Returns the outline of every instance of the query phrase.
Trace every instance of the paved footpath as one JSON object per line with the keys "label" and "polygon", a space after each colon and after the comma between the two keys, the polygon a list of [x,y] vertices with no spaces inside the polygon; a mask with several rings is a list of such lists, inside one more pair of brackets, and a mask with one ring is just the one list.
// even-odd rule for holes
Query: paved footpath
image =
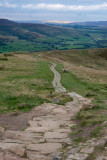
{"label": "paved footpath", "polygon": [[[36,107],[29,113],[28,118],[29,119],[28,124],[29,124],[27,128],[23,131],[18,130],[18,131],[5,130],[3,127],[0,127],[0,160],[62,160],[62,158],[64,151],[64,147],[67,146],[69,151],[71,146],[72,149],[72,141],[70,138],[71,127],[74,125],[74,121],[71,120],[79,111],[83,106],[84,104],[89,106],[90,102],[90,101],[75,93],[69,93],[69,95],[73,97],[73,101],[68,103],[64,106],[55,104],[44,104],[40,106]],[[56,91],[65,91],[65,89],[61,86],[60,81],[60,74],[53,68],[57,65],[53,64],[54,65],[50,68],[55,73],[55,77],[53,83],[55,86]],[[78,160],[78,157],[80,158],[79,160],[83,160],[87,157],[87,153],[80,155],[72,155],[70,151],[68,154],[67,160],[74,160],[72,159]],[[83,150],[83,145],[82,148]]]}
{"label": "paved footpath", "polygon": [[61,75],[59,74],[60,73],[55,70],[56,64],[54,63],[52,63],[52,66],[50,68],[51,70],[54,74],[54,79],[52,83],[55,89],[56,94],[57,93],[66,92],[66,88],[63,87],[60,82],[61,80]]}
{"label": "paved footpath", "polygon": [[33,109],[29,114],[29,127],[27,128],[23,131],[16,131],[6,130],[5,132],[3,128],[0,129],[2,137],[0,141],[0,160],[52,160],[59,154],[61,154],[62,150],[64,144],[71,145],[72,143],[71,139],[69,138],[70,128],[71,126],[75,125],[73,121],[71,121],[71,119],[82,107],[84,103],[89,103],[87,100],[81,97],[77,98],[75,96],[74,101],[73,101],[67,104],[65,105],[67,106],[62,106],[54,104],[44,104]]}

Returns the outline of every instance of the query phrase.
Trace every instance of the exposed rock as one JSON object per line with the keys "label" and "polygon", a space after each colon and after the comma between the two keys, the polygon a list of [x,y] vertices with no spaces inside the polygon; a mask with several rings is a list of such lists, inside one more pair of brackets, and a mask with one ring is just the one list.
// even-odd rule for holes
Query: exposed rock
{"label": "exposed rock", "polygon": [[96,146],[99,146],[104,147],[107,142],[107,139],[105,138],[103,138],[101,139],[96,142]]}
{"label": "exposed rock", "polygon": [[3,151],[0,151],[0,160],[1,160],[2,156],[3,158],[4,152]]}
{"label": "exposed rock", "polygon": [[57,150],[62,148],[62,145],[59,143],[44,143],[42,144],[29,144],[27,147],[28,151],[29,150],[40,152],[43,154],[48,154],[56,152]]}
{"label": "exposed rock", "polygon": [[90,108],[93,108],[94,105],[92,104],[84,104],[82,107],[83,110],[86,110]]}
{"label": "exposed rock", "polygon": [[71,143],[71,139],[69,138],[65,138],[63,139],[59,138],[61,139],[57,138],[59,139],[56,138],[52,138],[54,139],[50,138],[48,139],[47,137],[46,141],[52,143],[66,143],[70,145]]}
{"label": "exposed rock", "polygon": [[23,145],[18,145],[15,147],[11,147],[9,150],[19,156],[23,157],[25,154],[25,148],[23,148]]}
{"label": "exposed rock", "polygon": [[51,160],[62,160],[63,159],[61,155],[64,153],[62,152],[57,152],[56,154],[55,152],[54,158]]}
{"label": "exposed rock", "polygon": [[88,139],[87,143],[91,143],[95,141],[96,139],[97,138],[93,138],[89,140]]}
{"label": "exposed rock", "polygon": [[104,157],[102,156],[100,156],[95,159],[97,160],[104,160]]}
{"label": "exposed rock", "polygon": [[78,152],[80,148],[79,146],[78,148],[74,148],[69,151],[68,154],[74,154]]}
{"label": "exposed rock", "polygon": [[0,142],[0,148],[4,150],[9,150],[10,148],[14,148],[19,144],[13,143],[4,143]]}
{"label": "exposed rock", "polygon": [[48,118],[46,119],[45,119],[39,122],[40,125],[43,126],[48,127],[49,131],[51,129],[55,129],[59,128],[60,124],[61,123],[56,120],[53,120],[53,118]]}
{"label": "exposed rock", "polygon": [[88,146],[84,148],[80,151],[80,152],[88,154],[92,154],[94,150],[94,147]]}
{"label": "exposed rock", "polygon": [[62,73],[68,73],[68,69],[64,68],[63,70],[62,68]]}
{"label": "exposed rock", "polygon": [[104,121],[102,124],[102,126],[107,125],[107,121]]}
{"label": "exposed rock", "polygon": [[107,156],[105,156],[104,155],[103,160],[107,160]]}
{"label": "exposed rock", "polygon": [[29,160],[26,158],[22,158],[14,156],[8,153],[4,155],[0,160]]}
{"label": "exposed rock", "polygon": [[56,139],[62,139],[67,138],[67,134],[65,133],[51,132],[46,132],[44,136],[46,139],[50,139],[48,138],[53,139],[55,138]]}
{"label": "exposed rock", "polygon": [[69,92],[68,95],[74,98],[84,98],[82,96],[74,92]]}
{"label": "exposed rock", "polygon": [[104,148],[107,153],[107,147]]}
{"label": "exposed rock", "polygon": [[62,157],[58,156],[59,157],[54,157],[53,160],[62,160]]}
{"label": "exposed rock", "polygon": [[0,126],[0,133],[3,133],[5,130],[6,129]]}
{"label": "exposed rock", "polygon": [[66,111],[60,107],[61,108],[56,108],[52,111],[55,113],[66,114]]}
{"label": "exposed rock", "polygon": [[48,157],[46,154],[46,156],[41,154],[37,154],[39,153],[32,151],[34,152],[30,151],[27,151],[27,156],[29,160],[52,160],[52,156],[51,158],[48,154]]}
{"label": "exposed rock", "polygon": [[69,159],[80,160],[86,160],[87,157],[88,159],[88,155],[87,154],[83,154],[77,153],[75,155],[71,155],[67,158]]}
{"label": "exposed rock", "polygon": [[43,133],[49,130],[49,128],[47,127],[30,127],[25,130],[27,131],[32,131],[33,133],[33,131],[38,133],[43,132]]}
{"label": "exposed rock", "polygon": [[57,104],[61,101],[57,98],[54,98],[53,101],[54,104]]}

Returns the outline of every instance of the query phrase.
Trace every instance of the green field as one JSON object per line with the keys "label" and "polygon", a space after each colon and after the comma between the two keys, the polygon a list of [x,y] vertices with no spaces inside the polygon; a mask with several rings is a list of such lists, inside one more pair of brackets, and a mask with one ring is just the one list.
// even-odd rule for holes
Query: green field
{"label": "green field", "polygon": [[61,50],[78,49],[97,48],[106,48],[107,46],[107,26],[80,26],[68,26],[70,27],[65,26],[61,27],[62,26],[55,26],[44,24],[36,24],[16,23],[8,20],[4,20],[0,19],[0,52],[2,53],[16,51],[24,51],[33,52],[37,51],[56,50]]}

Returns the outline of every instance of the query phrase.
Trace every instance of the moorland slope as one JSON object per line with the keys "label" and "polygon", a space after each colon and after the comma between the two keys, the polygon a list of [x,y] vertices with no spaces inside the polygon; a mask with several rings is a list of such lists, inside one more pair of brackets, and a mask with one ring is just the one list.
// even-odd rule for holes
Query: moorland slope
{"label": "moorland slope", "polygon": [[76,49],[91,48],[102,48],[107,47],[107,38],[106,40],[107,34],[107,26],[105,25],[95,25],[97,26],[90,25],[80,26],[82,25],[66,26],[59,26],[47,24],[38,24],[22,23],[18,23],[4,19],[0,19],[0,52],[22,51],[27,51],[34,52],[32,51],[51,50],[60,50],[78,48]]}

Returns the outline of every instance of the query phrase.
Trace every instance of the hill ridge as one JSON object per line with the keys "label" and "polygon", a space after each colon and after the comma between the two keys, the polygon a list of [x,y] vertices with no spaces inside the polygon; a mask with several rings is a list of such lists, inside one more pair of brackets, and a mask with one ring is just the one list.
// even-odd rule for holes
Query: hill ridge
{"label": "hill ridge", "polygon": [[28,51],[33,52],[31,51],[51,50],[57,50],[76,49],[96,48],[103,48],[107,47],[107,38],[106,40],[107,34],[107,26],[78,26],[80,25],[72,26],[58,26],[54,25],[44,24],[36,23],[38,24],[26,23],[19,23],[5,19],[0,19],[0,43],[1,47],[0,48],[0,52],[4,52],[21,51]]}

